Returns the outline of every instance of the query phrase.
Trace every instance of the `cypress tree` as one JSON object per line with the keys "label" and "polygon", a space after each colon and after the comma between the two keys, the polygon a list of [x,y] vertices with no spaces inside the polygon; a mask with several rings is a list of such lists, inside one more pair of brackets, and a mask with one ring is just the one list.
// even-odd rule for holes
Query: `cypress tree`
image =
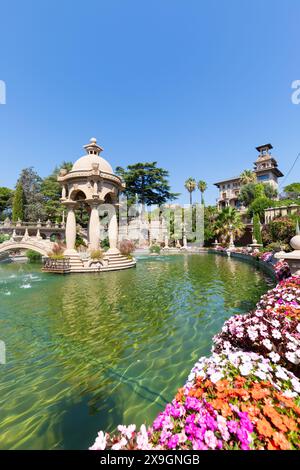
{"label": "cypress tree", "polygon": [[13,199],[12,215],[12,219],[15,223],[18,219],[23,220],[24,218],[24,194],[22,184],[21,182],[18,182],[16,188]]}
{"label": "cypress tree", "polygon": [[259,214],[255,213],[253,217],[253,235],[257,242],[257,243],[262,244],[262,239],[260,225],[260,221]]}

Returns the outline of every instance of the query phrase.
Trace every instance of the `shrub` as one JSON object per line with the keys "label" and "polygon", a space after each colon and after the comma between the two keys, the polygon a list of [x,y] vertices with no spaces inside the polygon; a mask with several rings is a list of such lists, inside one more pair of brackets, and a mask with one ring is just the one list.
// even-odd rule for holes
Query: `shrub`
{"label": "shrub", "polygon": [[149,253],[156,254],[160,254],[161,249],[159,245],[153,244],[155,245],[151,245],[149,251],[151,252]]}
{"label": "shrub", "polygon": [[109,244],[109,240],[110,239],[106,238],[100,242],[101,248],[105,251],[107,251],[108,250],[110,246]]}
{"label": "shrub", "polygon": [[250,205],[248,210],[248,214],[249,218],[253,218],[254,214],[258,214],[261,222],[263,222],[264,216],[264,212],[266,208],[270,207],[270,206],[272,202],[271,200],[264,196],[263,197],[259,197],[254,200]]}
{"label": "shrub", "polygon": [[102,259],[104,255],[102,250],[98,249],[100,250],[95,250],[91,251],[90,255],[91,259],[96,260],[100,260]]}
{"label": "shrub", "polygon": [[270,251],[277,252],[281,251],[282,245],[280,243],[276,242],[271,242],[273,243],[269,243],[266,247],[267,250]]}
{"label": "shrub", "polygon": [[0,244],[10,239],[10,236],[5,234],[0,234]]}
{"label": "shrub", "polygon": [[253,219],[253,235],[257,242],[257,243],[262,244],[262,240],[260,222],[259,216],[258,214],[254,214]]}
{"label": "shrub", "polygon": [[122,255],[127,256],[131,255],[135,248],[135,247],[134,243],[130,240],[124,239],[119,244],[119,249]]}
{"label": "shrub", "polygon": [[64,245],[58,242],[59,243],[54,243],[53,248],[52,246],[52,251],[48,253],[49,258],[54,259],[64,259],[64,249],[65,249]]}
{"label": "shrub", "polygon": [[26,257],[27,257],[29,262],[33,263],[34,262],[40,262],[42,257],[41,254],[33,250],[27,250],[26,253]]}
{"label": "shrub", "polygon": [[83,238],[82,238],[80,234],[76,233],[78,234],[76,234],[75,247],[78,248],[82,246],[86,247],[86,243]]}
{"label": "shrub", "polygon": [[277,241],[279,240],[285,243],[289,244],[290,240],[295,234],[296,226],[295,221],[287,217],[283,217],[274,220],[270,222],[269,227],[270,225],[270,230],[273,241]]}

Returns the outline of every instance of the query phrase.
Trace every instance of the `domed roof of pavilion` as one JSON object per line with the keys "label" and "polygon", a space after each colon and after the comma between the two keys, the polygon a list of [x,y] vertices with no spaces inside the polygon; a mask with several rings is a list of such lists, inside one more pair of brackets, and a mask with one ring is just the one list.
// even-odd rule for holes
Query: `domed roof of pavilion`
{"label": "domed roof of pavilion", "polygon": [[98,165],[98,169],[103,172],[114,174],[113,170],[111,166],[104,158],[100,157],[100,153],[104,150],[97,144],[97,140],[95,138],[91,138],[90,143],[84,146],[85,150],[86,150],[87,154],[79,158],[73,165],[71,172],[86,171],[93,170],[96,164]]}

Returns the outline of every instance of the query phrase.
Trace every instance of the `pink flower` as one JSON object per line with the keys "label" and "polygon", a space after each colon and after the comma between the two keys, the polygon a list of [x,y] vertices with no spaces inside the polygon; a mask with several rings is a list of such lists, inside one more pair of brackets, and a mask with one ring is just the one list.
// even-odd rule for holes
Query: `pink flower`
{"label": "pink flower", "polygon": [[205,432],[204,437],[205,442],[209,448],[214,450],[217,446],[217,439],[214,434],[213,431],[209,430]]}

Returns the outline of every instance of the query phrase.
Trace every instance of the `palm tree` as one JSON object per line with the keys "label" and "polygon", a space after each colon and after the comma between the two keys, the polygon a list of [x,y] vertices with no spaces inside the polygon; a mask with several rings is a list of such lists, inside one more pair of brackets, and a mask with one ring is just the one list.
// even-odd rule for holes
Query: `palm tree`
{"label": "palm tree", "polygon": [[220,237],[220,241],[227,244],[230,238],[230,234],[232,233],[234,238],[240,237],[243,233],[245,227],[241,219],[240,215],[236,209],[230,206],[224,209],[218,216],[216,220],[215,227],[215,232],[218,237]]}
{"label": "palm tree", "polygon": [[254,183],[257,181],[256,174],[251,170],[245,170],[241,173],[240,177],[240,181],[241,185],[245,185],[250,183]]}
{"label": "palm tree", "polygon": [[201,180],[198,183],[198,189],[200,190],[201,194],[201,204],[204,204],[204,196],[203,196],[205,191],[207,188],[207,183],[205,181]]}
{"label": "palm tree", "polygon": [[196,180],[193,178],[191,177],[186,180],[184,185],[187,190],[190,194],[190,203],[192,206],[192,192],[195,191],[195,190],[197,186]]}

